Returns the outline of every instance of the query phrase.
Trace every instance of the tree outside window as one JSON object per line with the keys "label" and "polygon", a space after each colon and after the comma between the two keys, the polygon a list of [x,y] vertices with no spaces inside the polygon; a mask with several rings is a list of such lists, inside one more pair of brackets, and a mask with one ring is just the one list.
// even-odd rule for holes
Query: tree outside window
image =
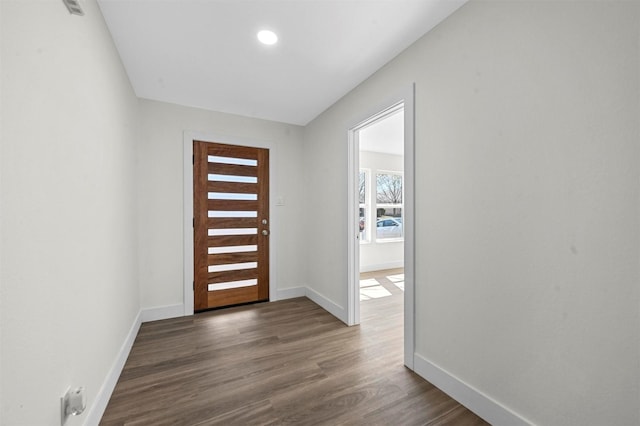
{"label": "tree outside window", "polygon": [[368,242],[369,240],[368,226],[370,214],[370,206],[368,200],[368,178],[370,173],[369,170],[361,169],[359,173],[359,222],[360,242]]}
{"label": "tree outside window", "polygon": [[376,239],[398,239],[403,237],[403,219],[402,215],[403,199],[403,178],[402,174],[395,172],[381,172],[376,174]]}

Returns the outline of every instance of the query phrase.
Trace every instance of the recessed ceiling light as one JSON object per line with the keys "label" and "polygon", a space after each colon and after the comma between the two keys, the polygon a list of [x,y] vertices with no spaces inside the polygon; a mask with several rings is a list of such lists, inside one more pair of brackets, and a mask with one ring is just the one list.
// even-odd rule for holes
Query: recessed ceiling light
{"label": "recessed ceiling light", "polygon": [[278,39],[277,35],[272,31],[268,30],[262,30],[257,33],[257,37],[260,42],[266,45],[272,45],[276,43]]}

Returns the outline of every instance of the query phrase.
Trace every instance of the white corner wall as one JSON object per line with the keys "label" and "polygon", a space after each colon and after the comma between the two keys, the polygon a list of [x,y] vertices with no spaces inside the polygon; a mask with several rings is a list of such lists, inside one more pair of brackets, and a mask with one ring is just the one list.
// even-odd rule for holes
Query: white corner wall
{"label": "white corner wall", "polygon": [[639,43],[640,14],[638,2],[615,1],[603,2],[471,1],[307,126],[305,130],[306,186],[310,194],[306,217],[322,212],[323,221],[336,225],[324,229],[309,247],[308,287],[339,306],[346,306],[347,255],[343,237],[347,229],[347,124],[352,117],[410,82],[416,82],[415,158],[416,170],[416,369],[464,401],[494,424],[532,423],[543,425],[639,425],[640,342],[639,299],[640,220]]}
{"label": "white corner wall", "polygon": [[[404,263],[404,241],[384,241],[380,242],[375,240],[375,208],[372,213],[372,220],[374,225],[371,229],[372,237],[369,242],[364,243],[360,243],[360,271],[365,272],[402,267]],[[375,173],[389,171],[400,172],[404,172],[404,160],[403,156],[366,151],[360,151],[360,168],[369,170],[371,174],[370,180],[371,184],[371,191],[375,191],[376,174]],[[370,199],[375,201],[375,192],[371,192]]]}
{"label": "white corner wall", "polygon": [[[138,188],[139,228],[139,277],[142,306],[147,311],[177,312],[183,304],[184,297],[183,270],[194,266],[183,263],[183,140],[185,132],[203,135],[221,135],[230,140],[268,142],[276,148],[270,159],[271,168],[275,169],[275,178],[270,182],[272,203],[271,215],[272,233],[276,245],[271,252],[271,268],[275,268],[275,282],[270,283],[280,295],[304,293],[305,271],[300,253],[305,251],[303,236],[311,231],[309,219],[303,216],[305,194],[301,178],[305,173],[302,161],[302,127],[148,100],[141,100],[141,133],[138,158],[139,184]],[[274,206],[274,199],[283,198],[284,206]]]}
{"label": "white corner wall", "polygon": [[135,151],[137,120],[137,102],[96,3],[92,0],[82,1],[85,17],[71,16],[61,1],[2,0],[0,4],[1,74],[1,109],[2,113],[0,178],[1,222],[0,296],[2,303],[0,318],[0,390],[0,425],[60,425],[60,398],[68,387],[84,386],[87,394],[87,412],[66,422],[70,426],[83,424],[96,406],[96,398],[136,320],[139,309],[137,274]]}

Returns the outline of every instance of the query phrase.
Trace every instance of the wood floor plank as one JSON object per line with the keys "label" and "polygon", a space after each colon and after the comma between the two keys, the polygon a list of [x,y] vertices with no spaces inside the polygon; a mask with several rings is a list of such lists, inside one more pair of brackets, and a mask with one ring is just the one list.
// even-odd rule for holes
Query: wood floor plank
{"label": "wood floor plank", "polygon": [[209,425],[281,425],[285,424],[322,425],[486,425],[484,421],[439,390],[403,366],[403,294],[399,280],[402,270],[363,274],[363,278],[386,289],[387,297],[367,298],[361,302],[361,326],[348,327],[306,298],[300,298],[207,312],[189,317],[145,323],[140,330],[100,424],[105,426],[170,425],[198,426]]}

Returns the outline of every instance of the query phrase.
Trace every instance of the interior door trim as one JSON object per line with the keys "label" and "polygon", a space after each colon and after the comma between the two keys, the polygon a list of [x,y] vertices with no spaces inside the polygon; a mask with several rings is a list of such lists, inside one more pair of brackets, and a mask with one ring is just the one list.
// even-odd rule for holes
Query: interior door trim
{"label": "interior door trim", "polygon": [[183,304],[185,316],[194,315],[194,292],[193,288],[194,274],[193,268],[194,262],[193,239],[193,141],[198,140],[206,142],[244,146],[269,149],[270,153],[269,184],[269,191],[271,195],[269,203],[270,228],[269,245],[270,260],[269,277],[269,300],[273,301],[277,300],[276,280],[277,272],[277,240],[279,225],[279,220],[276,209],[274,209],[274,202],[278,187],[276,174],[278,157],[276,144],[272,141],[243,138],[208,132],[188,131],[183,132]]}
{"label": "interior door trim", "polygon": [[358,129],[382,112],[387,110],[400,103],[404,104],[404,220],[404,260],[405,282],[404,305],[404,365],[414,371],[415,349],[415,190],[415,166],[414,162],[415,140],[414,132],[415,110],[415,84],[411,83],[388,97],[383,101],[371,106],[368,110],[359,112],[347,128],[348,139],[347,144],[348,172],[348,215],[347,234],[346,238],[348,258],[347,285],[347,325],[354,325],[360,323],[359,312],[359,266],[358,213],[356,191],[357,176],[359,160],[358,141],[355,134]]}

